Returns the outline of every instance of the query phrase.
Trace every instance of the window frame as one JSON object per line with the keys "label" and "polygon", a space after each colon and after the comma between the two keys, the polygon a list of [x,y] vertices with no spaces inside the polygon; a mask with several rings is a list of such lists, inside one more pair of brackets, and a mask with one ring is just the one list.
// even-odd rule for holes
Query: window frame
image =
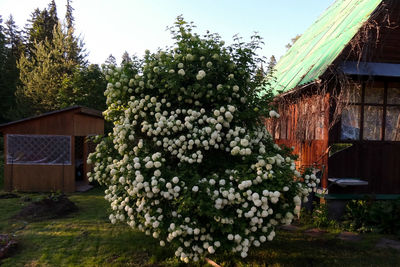
{"label": "window frame", "polygon": [[[389,104],[387,99],[388,95],[388,91],[391,83],[399,83],[396,81],[375,81],[383,83],[383,103],[365,103],[365,95],[368,81],[361,81],[361,97],[360,102],[349,102],[348,105],[360,106],[360,127],[359,138],[354,140],[350,139],[342,139],[342,121],[340,121],[339,130],[340,128],[339,135],[339,140],[342,142],[347,142],[351,143],[358,142],[400,142],[395,140],[385,140],[386,131],[387,109],[389,107],[396,107],[400,108],[400,104]],[[364,123],[365,107],[369,107],[367,106],[382,107],[383,111],[382,110],[381,131],[381,136],[379,140],[368,140],[364,139]],[[355,81],[354,84],[358,84]]]}

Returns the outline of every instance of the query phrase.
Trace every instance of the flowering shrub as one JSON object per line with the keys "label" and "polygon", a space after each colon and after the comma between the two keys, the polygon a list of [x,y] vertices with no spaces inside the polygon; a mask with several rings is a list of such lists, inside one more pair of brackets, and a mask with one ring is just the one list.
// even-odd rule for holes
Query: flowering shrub
{"label": "flowering shrub", "polygon": [[193,26],[179,18],[171,31],[176,42],[174,47],[152,53],[147,50],[143,60],[135,60],[118,67],[111,65],[105,67],[108,84],[106,91],[108,109],[104,113],[106,119],[114,123],[113,132],[99,142],[95,152],[90,155],[88,162],[94,164],[93,172],[89,174],[90,180],[95,180],[107,186],[105,198],[111,203],[112,212],[110,219],[112,223],[122,221],[160,240],[161,247],[169,243],[176,247],[175,255],[185,262],[198,260],[205,255],[229,251],[237,252],[243,257],[247,256],[249,248],[274,239],[275,227],[280,224],[290,224],[294,216],[295,208],[317,182],[317,177],[308,175],[306,180],[294,179],[301,176],[295,169],[294,159],[289,150],[281,148],[275,144],[263,125],[262,116],[280,116],[269,108],[270,94],[260,98],[259,89],[264,83],[262,75],[257,75],[257,67],[260,61],[253,52],[259,47],[261,40],[256,36],[247,44],[237,39],[235,44],[227,47],[218,35],[207,33],[203,38],[192,32]]}

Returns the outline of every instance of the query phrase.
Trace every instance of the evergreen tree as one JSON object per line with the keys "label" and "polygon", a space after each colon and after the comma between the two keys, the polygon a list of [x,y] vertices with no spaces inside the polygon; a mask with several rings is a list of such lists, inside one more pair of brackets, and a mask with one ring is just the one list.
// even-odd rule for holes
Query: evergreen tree
{"label": "evergreen tree", "polygon": [[272,55],[269,60],[267,70],[268,72],[272,71],[275,66],[277,63],[277,61],[274,55]]}
{"label": "evergreen tree", "polygon": [[6,96],[4,96],[5,101],[2,101],[5,108],[4,107],[3,117],[11,120],[19,118],[18,113],[19,112],[15,112],[16,106],[15,92],[19,83],[19,71],[17,67],[17,61],[23,52],[24,48],[21,32],[16,25],[11,14],[9,18],[6,22],[5,32],[7,49],[7,60],[3,72],[5,78],[6,92]]}
{"label": "evergreen tree", "polygon": [[73,13],[73,7],[71,5],[71,1],[69,0],[67,0],[66,11],[65,19],[66,21],[66,26],[68,31],[70,30],[74,30],[73,28],[74,20],[75,20],[72,13]]}
{"label": "evergreen tree", "polygon": [[41,10],[37,8],[32,12],[31,17],[28,21],[28,23],[25,28],[26,41],[27,51],[30,56],[34,54],[33,50],[36,42],[38,43],[43,42],[47,39],[51,43],[53,36],[53,31],[55,27],[59,24],[59,20],[57,14],[56,3],[52,0],[49,5],[48,9]]}
{"label": "evergreen tree", "polygon": [[74,20],[73,13],[73,8],[71,5],[72,0],[67,0],[65,20],[66,22],[66,42],[67,54],[68,60],[72,61],[77,64],[84,66],[88,64],[86,59],[87,55],[84,49],[84,43],[79,37],[75,36]]}
{"label": "evergreen tree", "polygon": [[41,113],[65,107],[74,103],[72,80],[73,82],[73,74],[76,70],[77,66],[67,58],[66,38],[61,29],[61,25],[58,25],[53,32],[53,38],[51,41],[47,39],[43,42],[34,42],[33,57],[23,55],[19,61],[18,66],[20,70],[20,78],[23,85],[18,88],[17,92],[18,102],[24,104],[29,103],[32,110],[29,112]]}
{"label": "evergreen tree", "polygon": [[289,43],[285,46],[287,49],[288,50],[292,47],[297,40],[301,37],[301,34],[297,34],[294,38],[291,39],[290,43]]}
{"label": "evergreen tree", "polygon": [[0,97],[3,101],[0,101],[0,122],[4,122],[5,120],[4,115],[6,111],[7,111],[9,107],[8,103],[10,98],[9,95],[6,78],[5,71],[7,63],[7,57],[8,51],[6,43],[6,37],[4,32],[4,28],[2,24],[3,21],[1,15],[0,17]]}
{"label": "evergreen tree", "polygon": [[73,85],[74,89],[73,90],[75,100],[74,104],[81,105],[99,110],[106,110],[106,98],[104,95],[104,91],[107,85],[107,83],[100,67],[96,64],[92,64],[87,67],[83,68],[76,71],[74,76]]}
{"label": "evergreen tree", "polygon": [[130,57],[128,52],[126,51],[125,51],[122,56],[122,59],[121,64],[123,64],[132,63],[132,59]]}
{"label": "evergreen tree", "polygon": [[105,64],[108,65],[117,65],[116,60],[116,59],[111,53],[107,59],[106,58]]}

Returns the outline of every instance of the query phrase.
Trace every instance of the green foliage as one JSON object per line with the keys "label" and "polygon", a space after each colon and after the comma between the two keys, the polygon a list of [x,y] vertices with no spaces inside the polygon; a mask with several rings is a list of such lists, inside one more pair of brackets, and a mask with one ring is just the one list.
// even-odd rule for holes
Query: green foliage
{"label": "green foliage", "polygon": [[369,211],[370,205],[367,201],[363,200],[351,200],[346,206],[345,214],[344,215],[343,220],[343,224],[345,228],[351,231],[366,232],[370,231],[371,230],[369,226],[368,227],[369,215]]}
{"label": "green foliage", "polygon": [[88,66],[84,45],[81,39],[75,36],[73,10],[70,1],[67,2],[66,29],[62,26],[57,16],[57,8],[54,0],[52,0],[47,9],[42,10],[36,9],[32,14],[28,24],[25,29],[26,35],[23,39],[12,17],[6,23],[6,28],[0,27],[0,95],[3,100],[0,104],[0,122],[19,119],[23,117],[59,109],[73,105],[83,105],[101,110],[105,109],[105,99],[104,95],[105,79],[98,65]]}
{"label": "green foliage", "polygon": [[315,204],[315,207],[311,215],[312,219],[312,224],[317,227],[320,228],[333,227],[337,227],[338,223],[334,220],[329,217],[329,214],[327,204],[321,204]]}
{"label": "green foliage", "polygon": [[21,34],[16,25],[11,15],[3,28],[1,17],[0,18],[0,96],[1,100],[0,105],[0,123],[5,122],[13,118],[12,109],[15,108],[15,95],[16,88],[19,82],[19,72],[16,65],[17,59],[23,50]]}
{"label": "green foliage", "polygon": [[[128,228],[123,224],[109,224],[107,217],[107,204],[100,188],[84,193],[75,193],[68,197],[78,206],[78,211],[66,217],[27,224],[21,221],[16,221],[10,218],[20,211],[21,207],[28,204],[22,198],[0,199],[0,233],[16,233],[19,244],[18,249],[11,257],[1,260],[1,267],[28,266],[133,266],[185,266],[175,259],[172,248],[160,248],[154,239],[142,233]],[[381,236],[373,234],[365,234],[361,242],[346,242],[336,239],[334,234],[329,234],[318,237],[311,237],[300,231],[280,231],[274,242],[269,242],[254,250],[244,260],[230,253],[210,258],[222,266],[245,266],[249,267],[276,266],[397,266],[400,261],[400,256],[397,250],[391,249],[375,249],[376,242]],[[208,266],[204,261],[197,264],[193,263],[186,266]],[[36,194],[25,194],[26,198],[36,199]]]}
{"label": "green foliage", "polygon": [[17,64],[20,71],[20,78],[23,85],[18,88],[17,92],[17,96],[20,103],[29,103],[31,108],[30,113],[34,112],[41,113],[69,106],[73,101],[73,89],[69,81],[73,79],[73,73],[78,66],[73,62],[69,61],[66,57],[67,52],[65,44],[65,36],[61,29],[61,24],[54,28],[52,41],[46,39],[44,42],[34,42],[33,57],[23,55]]}
{"label": "green foliage", "polygon": [[36,48],[34,44],[45,42],[47,41],[51,43],[53,39],[53,32],[55,27],[59,24],[59,20],[57,14],[56,6],[54,0],[50,1],[49,8],[41,10],[37,8],[31,13],[31,17],[28,21],[27,25],[25,28],[27,57],[34,57]]}
{"label": "green foliage", "polygon": [[73,77],[72,83],[73,91],[74,104],[88,107],[96,109],[101,111],[106,109],[106,98],[104,95],[104,88],[106,88],[107,83],[104,75],[100,67],[96,64],[92,64],[87,67],[83,67],[79,69],[75,70]]}
{"label": "green foliage", "polygon": [[26,110],[25,114],[41,113],[59,109],[74,105],[82,105],[103,110],[105,106],[104,90],[106,83],[105,79],[98,65],[91,65],[87,67],[83,62],[82,55],[80,48],[75,44],[77,40],[73,36],[71,32],[66,35],[62,30],[60,25],[54,28],[52,41],[37,42],[34,44],[33,57],[26,56],[22,56],[18,63],[22,85],[17,89],[17,95],[20,105],[30,107],[30,110]]}
{"label": "green foliage", "polygon": [[400,237],[400,200],[373,201],[357,200],[350,201],[346,207],[346,212],[344,218],[344,224],[348,229],[361,232],[376,231],[380,233],[394,234]]}
{"label": "green foliage", "polygon": [[259,75],[261,60],[255,53],[263,41],[256,34],[248,44],[235,36],[233,45],[226,45],[217,34],[206,33],[203,37],[194,32],[194,27],[179,16],[174,26],[169,29],[176,44],[153,53],[146,51],[143,59],[133,58],[128,60],[126,55],[122,65],[118,68],[113,63],[104,67],[107,81],[105,118],[114,124],[113,132],[103,139],[89,157],[94,166],[89,178],[107,186],[106,197],[112,209],[110,219],[113,224],[121,221],[150,235],[159,240],[161,246],[168,244],[176,250],[175,255],[183,261],[198,261],[202,256],[234,251],[242,257],[247,257],[249,249],[274,238],[276,225],[290,223],[294,217],[295,207],[316,183],[316,175],[305,175],[302,183],[290,150],[280,148],[266,131],[262,117],[279,116],[269,105],[272,95],[260,96],[260,89],[267,83],[263,75]]}

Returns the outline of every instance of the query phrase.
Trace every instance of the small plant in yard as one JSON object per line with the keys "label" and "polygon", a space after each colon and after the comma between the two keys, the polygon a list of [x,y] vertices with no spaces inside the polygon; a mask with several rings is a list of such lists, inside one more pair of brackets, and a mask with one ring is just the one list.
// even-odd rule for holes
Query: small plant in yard
{"label": "small plant in yard", "polygon": [[371,231],[371,229],[368,225],[368,219],[369,217],[368,212],[369,206],[367,201],[363,200],[351,200],[346,206],[346,208],[342,223],[347,230],[354,231],[363,232],[367,232]]}
{"label": "small plant in yard", "polygon": [[400,200],[392,200],[378,201],[354,200],[349,202],[346,208],[346,212],[344,218],[344,224],[348,229],[361,232],[377,231],[378,233],[394,234],[400,237]]}
{"label": "small plant in yard", "polygon": [[106,119],[114,124],[113,132],[104,138],[97,138],[99,142],[94,153],[90,155],[88,162],[95,165],[89,178],[107,186],[105,198],[110,202],[112,211],[109,217],[112,223],[121,221],[158,239],[161,247],[169,243],[175,250],[175,255],[185,262],[198,260],[203,257],[216,253],[234,252],[246,258],[250,248],[259,246],[264,242],[273,240],[275,236],[275,227],[280,224],[291,224],[296,208],[319,181],[314,175],[301,175],[295,168],[294,158],[290,150],[279,147],[265,130],[262,117],[280,117],[268,105],[272,95],[260,96],[260,88],[266,83],[262,75],[257,75],[261,61],[254,53],[261,43],[260,37],[254,35],[250,43],[244,43],[238,37],[233,45],[227,46],[218,35],[208,33],[202,37],[192,31],[194,27],[179,17],[171,31],[175,45],[155,53],[146,52],[143,60],[135,59],[118,67],[113,65],[104,66],[108,83],[106,91],[108,109],[104,113]]}
{"label": "small plant in yard", "polygon": [[336,221],[330,218],[327,205],[322,203],[317,205],[312,213],[312,224],[319,228],[322,227],[335,227],[338,225]]}

